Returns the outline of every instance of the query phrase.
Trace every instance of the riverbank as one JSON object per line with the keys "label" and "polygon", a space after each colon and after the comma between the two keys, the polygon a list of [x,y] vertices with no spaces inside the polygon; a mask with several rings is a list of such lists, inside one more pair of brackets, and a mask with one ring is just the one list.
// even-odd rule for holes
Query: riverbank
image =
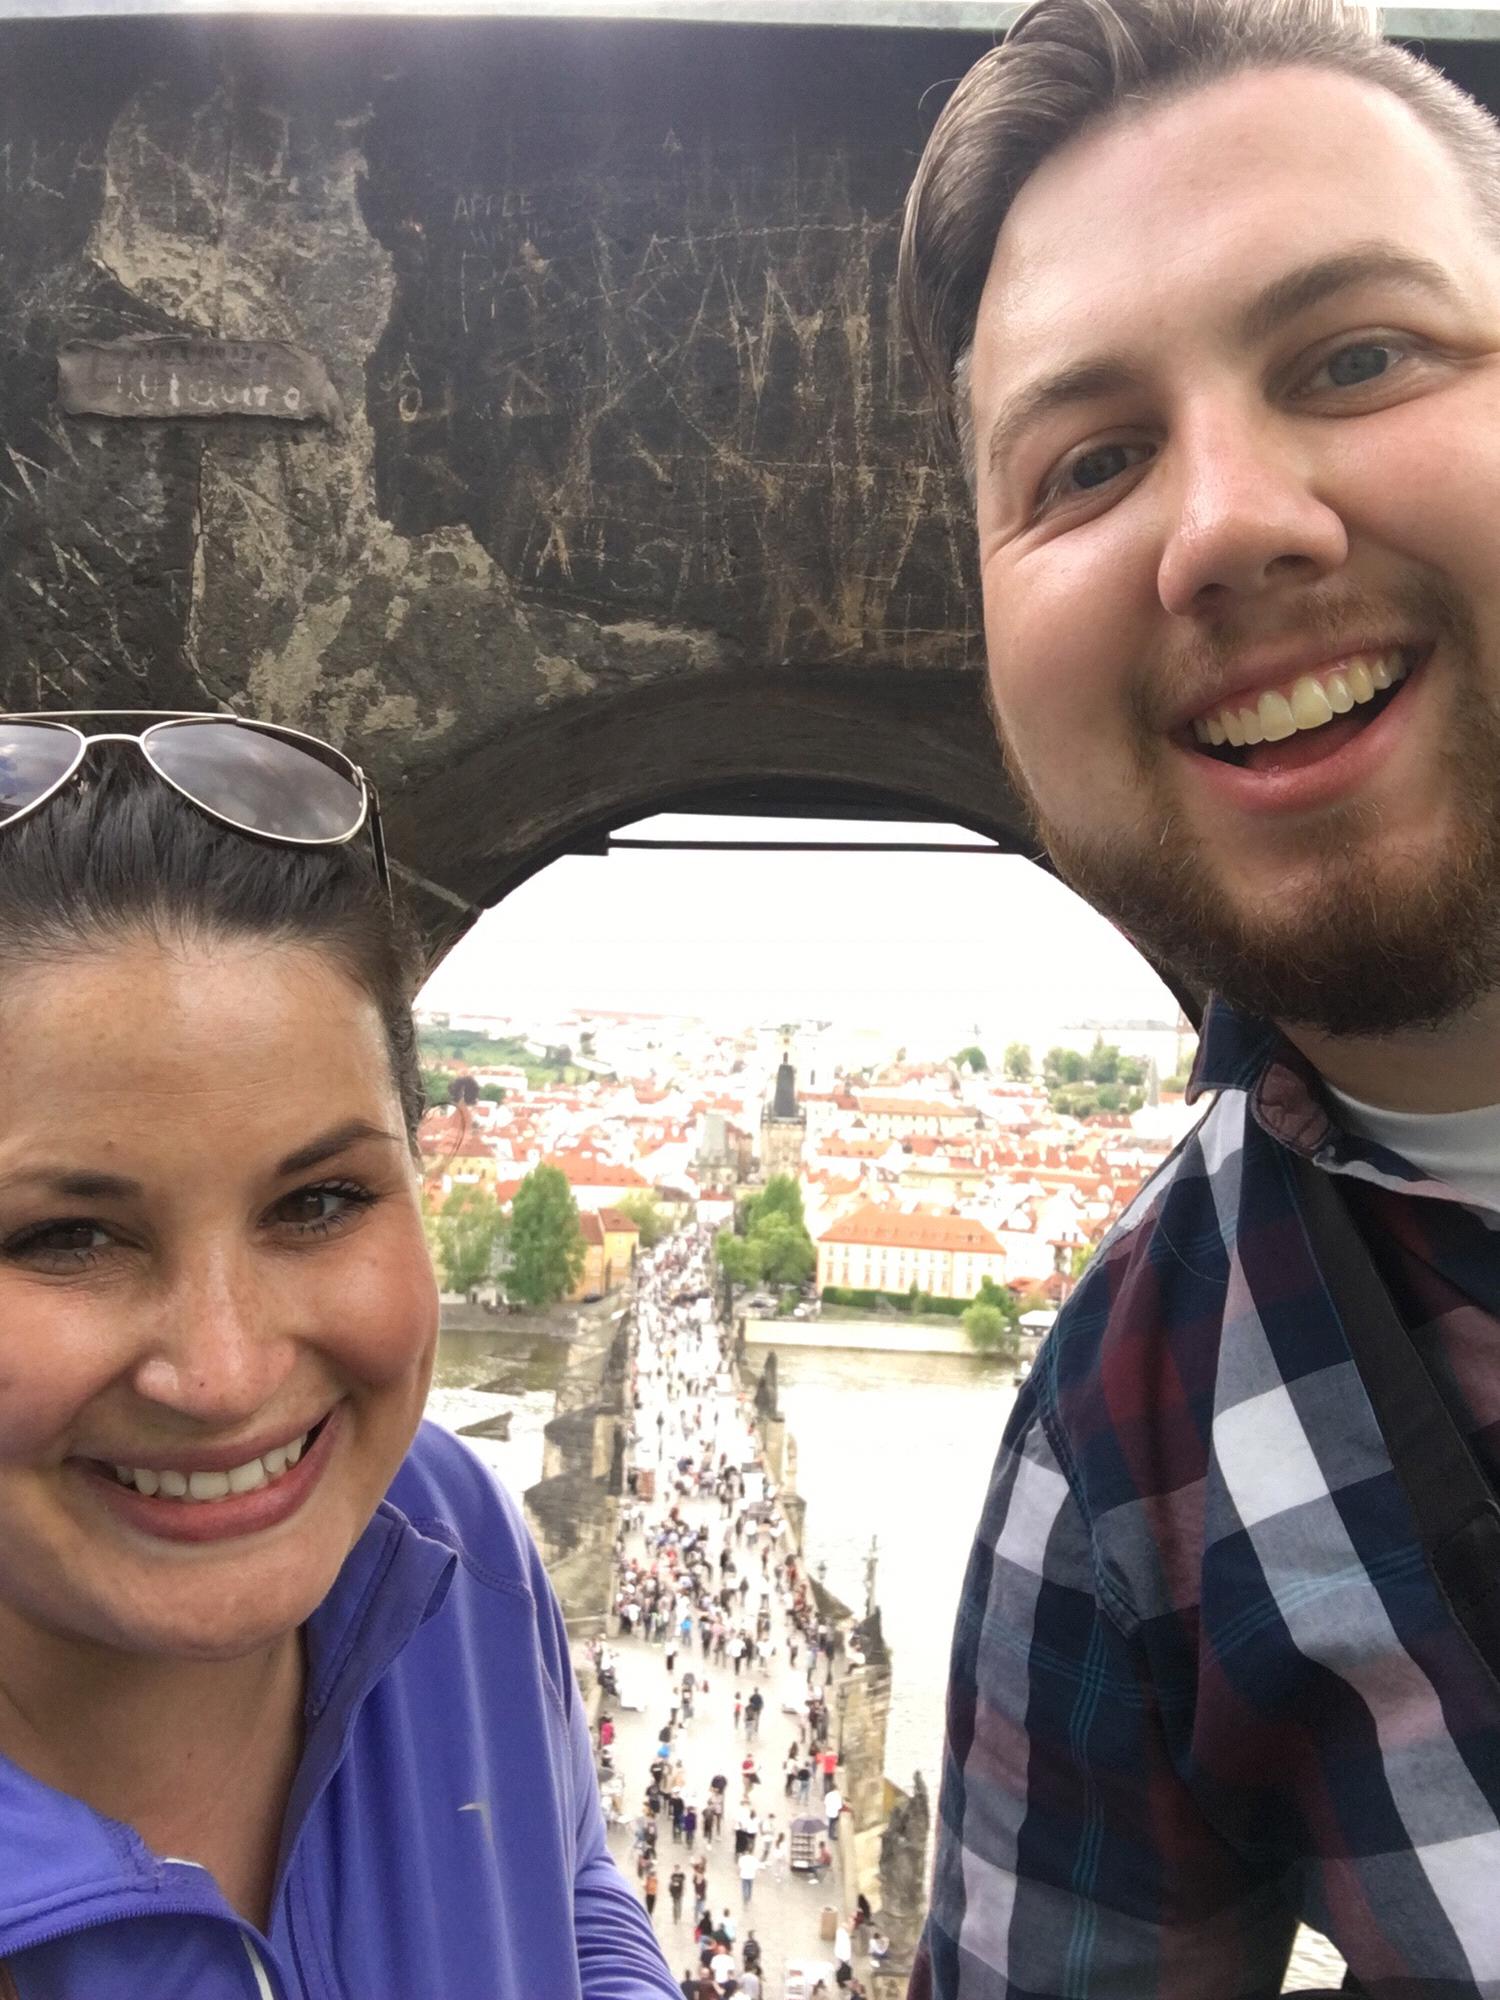
{"label": "riverbank", "polygon": [[746,1341],[758,1347],[861,1349],[873,1352],[974,1356],[974,1351],[958,1321],[915,1320],[899,1315],[844,1318],[823,1315],[799,1321],[788,1316],[746,1317],[743,1321]]}

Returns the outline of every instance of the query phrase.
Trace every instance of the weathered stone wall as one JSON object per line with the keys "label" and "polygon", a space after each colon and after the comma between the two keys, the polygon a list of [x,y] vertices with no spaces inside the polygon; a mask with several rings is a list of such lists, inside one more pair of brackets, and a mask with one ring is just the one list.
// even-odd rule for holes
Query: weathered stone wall
{"label": "weathered stone wall", "polygon": [[[231,704],[351,743],[381,785],[394,855],[425,882],[435,938],[574,839],[679,795],[736,785],[838,787],[937,807],[1003,832],[1016,824],[979,706],[973,562],[963,493],[932,442],[891,314],[897,213],[921,127],[919,95],[954,60],[946,44],[844,33],[515,22],[264,20],[35,21],[0,25],[0,342],[0,702],[14,707]],[[56,361],[65,342],[169,334],[300,343],[326,364],[345,418],[294,426],[249,416],[112,418],[61,414]]]}
{"label": "weathered stone wall", "polygon": [[525,1510],[574,1638],[601,1634],[613,1595],[613,1549],[623,1477],[623,1433],[626,1425],[625,1386],[628,1363],[629,1317],[614,1322],[608,1308],[618,1309],[613,1298],[596,1315],[581,1314],[559,1387],[558,1412],[545,1428],[542,1478],[524,1494]]}

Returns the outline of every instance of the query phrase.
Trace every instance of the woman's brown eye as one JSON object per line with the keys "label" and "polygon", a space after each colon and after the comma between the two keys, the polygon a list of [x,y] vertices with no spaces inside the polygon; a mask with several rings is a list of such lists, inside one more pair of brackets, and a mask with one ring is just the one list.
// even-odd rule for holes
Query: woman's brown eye
{"label": "woman's brown eye", "polygon": [[298,1190],[286,1198],[280,1207],[280,1215],[295,1227],[312,1234],[324,1233],[351,1219],[357,1211],[369,1205],[374,1198],[369,1190],[357,1183],[329,1183]]}
{"label": "woman's brown eye", "polygon": [[49,1258],[85,1262],[108,1242],[107,1233],[94,1223],[86,1220],[64,1220],[23,1231],[5,1244],[3,1253],[12,1258]]}

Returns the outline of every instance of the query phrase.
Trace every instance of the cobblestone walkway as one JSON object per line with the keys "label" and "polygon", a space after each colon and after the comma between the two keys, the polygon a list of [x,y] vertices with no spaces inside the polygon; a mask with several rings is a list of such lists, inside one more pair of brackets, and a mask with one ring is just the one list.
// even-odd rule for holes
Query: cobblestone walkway
{"label": "cobblestone walkway", "polygon": [[[706,1854],[708,1893],[713,1912],[729,1909],[736,1929],[734,1958],[751,1928],[761,1945],[764,2000],[783,2000],[788,1962],[806,1962],[833,1987],[833,1946],[819,1937],[822,1910],[839,1902],[838,1865],[818,1884],[807,1874],[767,1865],[753,1884],[750,1905],[743,1905],[732,1836],[734,1810],[741,1797],[740,1766],[748,1747],[765,1774],[753,1794],[755,1808],[774,1839],[804,1807],[784,1795],[783,1763],[800,1723],[779,1704],[788,1669],[785,1623],[771,1592],[773,1650],[769,1670],[708,1665],[708,1692],[695,1697],[695,1713],[673,1739],[687,1771],[686,1798],[700,1808],[713,1775],[729,1776],[725,1829],[707,1846],[699,1833],[692,1850],[672,1843],[670,1816],[659,1819],[658,1871],[660,1890],[652,1921],[676,1978],[697,1961],[692,1922],[691,1862],[695,1854]],[[667,1718],[671,1696],[661,1643],[612,1636],[618,1660],[622,1702],[608,1704],[616,1725],[614,1762],[625,1783],[625,1823],[609,1828],[610,1845],[631,1883],[637,1882],[630,1823],[641,1809],[660,1724]],[[655,1526],[672,1503],[667,1481],[671,1463],[682,1447],[681,1411],[664,1401],[654,1378],[643,1378],[639,1427],[644,1437],[657,1437],[656,1414],[662,1410],[659,1499],[645,1506],[646,1527]],[[717,1447],[743,1462],[755,1456],[745,1418],[725,1376],[717,1388],[704,1398],[704,1431],[690,1439],[695,1448],[711,1433]],[[683,1519],[708,1526],[716,1549],[730,1528],[717,1500],[707,1496],[678,1502]],[[756,1739],[734,1723],[734,1697],[759,1687],[766,1704]],[[748,1601],[752,1610],[760,1605],[761,1567],[747,1540],[735,1549],[740,1572],[752,1580]],[[689,1879],[681,1919],[673,1919],[667,1880],[679,1859]],[[691,1654],[679,1653],[675,1673],[704,1670],[696,1637]],[[625,1554],[647,1558],[646,1536],[638,1531],[627,1539]],[[868,1961],[856,1953],[855,1972],[863,1977]]]}

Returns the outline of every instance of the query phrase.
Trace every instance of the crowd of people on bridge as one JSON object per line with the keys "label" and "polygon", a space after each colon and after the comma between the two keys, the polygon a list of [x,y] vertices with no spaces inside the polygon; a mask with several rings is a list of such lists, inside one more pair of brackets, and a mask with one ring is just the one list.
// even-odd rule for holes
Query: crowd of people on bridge
{"label": "crowd of people on bridge", "polygon": [[[665,1675],[638,1689],[624,1680],[628,1660],[606,1637],[589,1648],[604,1698],[597,1731],[601,1791],[611,1826],[630,1826],[635,1869],[648,1913],[654,1913],[664,1884],[674,1926],[690,1924],[697,1962],[682,1969],[685,2000],[773,2000],[762,1986],[763,1948],[750,1925],[757,1880],[787,1881],[795,1840],[798,1871],[820,1883],[832,1869],[844,1809],[827,1696],[842,1639],[819,1609],[742,1400],[732,1395],[732,1345],[714,1312],[709,1237],[687,1231],[642,1260],[637,1276],[626,1499],[615,1544],[613,1614],[618,1637],[653,1647]],[[631,1779],[618,1766],[614,1712],[625,1702],[657,1709],[653,1756]],[[863,1905],[835,1934],[833,1983],[807,1989],[861,1996],[850,1938],[880,1947]],[[739,1759],[693,1754],[707,1720],[726,1721],[731,1712]],[[731,1897],[710,1895],[709,1857],[718,1851],[729,1861],[738,1887],[740,1934]],[[764,1749],[773,1727],[787,1740],[783,1757]]]}

